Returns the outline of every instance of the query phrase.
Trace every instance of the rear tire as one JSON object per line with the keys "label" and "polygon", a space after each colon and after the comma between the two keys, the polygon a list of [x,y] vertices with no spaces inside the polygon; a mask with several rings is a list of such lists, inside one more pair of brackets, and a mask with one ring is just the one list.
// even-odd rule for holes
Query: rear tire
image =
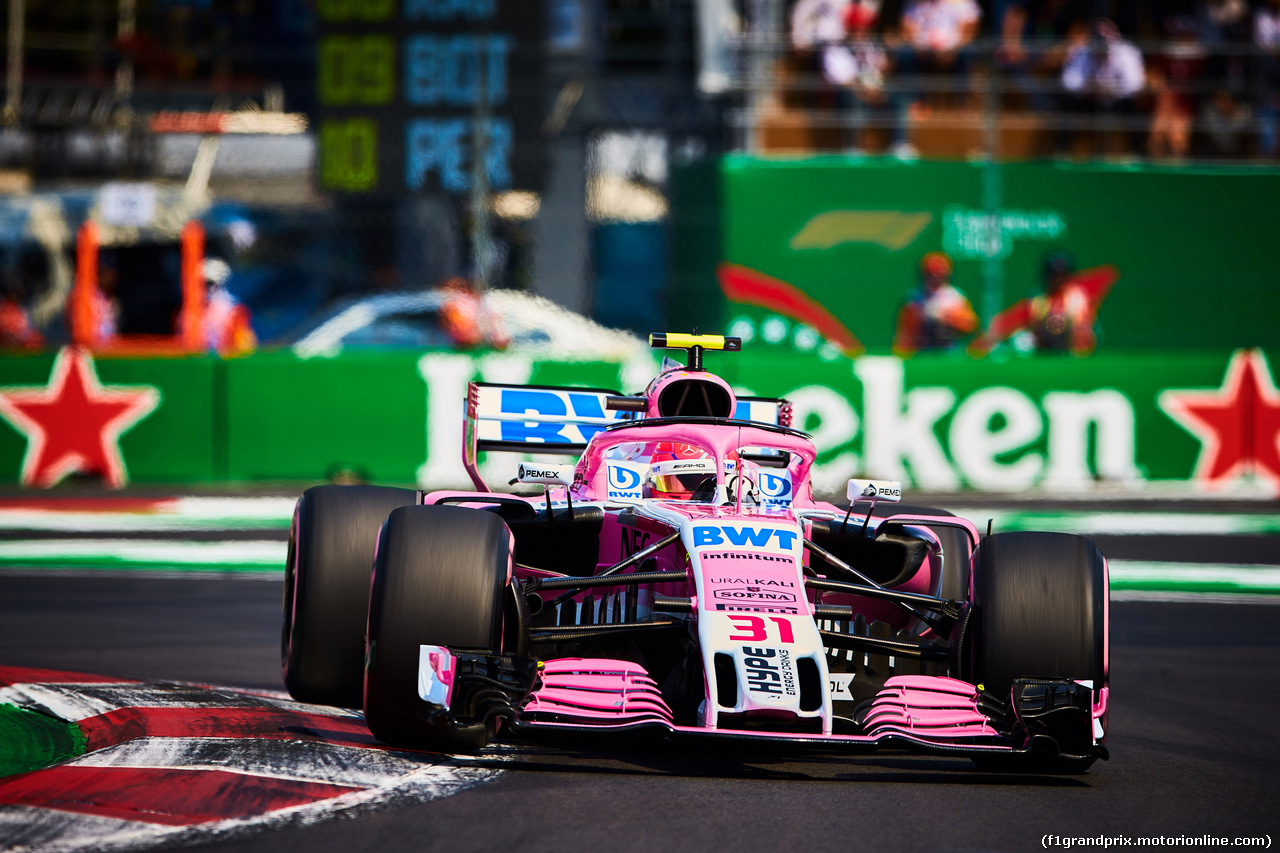
{"label": "rear tire", "polygon": [[[1007,702],[1014,678],[1062,678],[1092,682],[1094,690],[1107,686],[1107,608],[1109,589],[1105,560],[1089,539],[1069,534],[1016,532],[987,536],[976,550],[974,564],[973,681],[993,696]],[[1067,759],[1057,756],[1013,756],[1014,762],[990,763],[991,769],[1023,769],[1041,772],[1082,773],[1095,759]]]}
{"label": "rear tire", "polygon": [[418,494],[413,490],[374,486],[319,485],[306,490],[297,502],[291,527],[286,572],[281,656],[284,685],[297,701],[359,709],[362,699],[364,640],[372,565],[379,527],[394,508],[415,504]]}
{"label": "rear tire", "polygon": [[499,516],[483,511],[450,506],[426,506],[400,508],[391,513],[379,536],[369,606],[364,705],[366,721],[375,737],[391,745],[445,752],[475,751],[484,747],[495,733],[496,720],[462,724],[420,699],[417,691],[420,645],[434,645],[498,655],[502,650],[504,596],[512,565],[511,533]]}

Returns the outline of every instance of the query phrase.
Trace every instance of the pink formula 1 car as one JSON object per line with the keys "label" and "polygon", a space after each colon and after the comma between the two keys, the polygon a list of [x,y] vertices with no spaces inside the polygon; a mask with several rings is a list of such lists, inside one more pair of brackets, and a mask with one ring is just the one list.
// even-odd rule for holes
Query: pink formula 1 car
{"label": "pink formula 1 car", "polygon": [[[626,396],[598,389],[471,384],[466,406],[464,459],[478,490],[429,492],[370,486],[317,486],[299,499],[290,535],[282,645],[284,681],[299,701],[363,708],[371,733],[390,745],[444,751],[478,750],[496,736],[652,732],[664,737],[814,745],[839,750],[903,749],[968,756],[981,766],[1077,773],[1104,756],[1108,698],[1108,581],[1106,561],[1089,539],[1054,533],[1000,533],[981,539],[971,522],[937,509],[882,510],[900,499],[896,482],[849,480],[847,508],[815,501],[809,475],[817,453],[808,435],[792,428],[785,400],[741,397],[702,366],[704,349],[738,350],[740,340],[715,336],[653,335],[653,346],[688,350],[688,366],[669,362],[643,393]],[[578,456],[576,464],[520,462],[512,482],[540,487],[531,497],[495,492],[483,483],[476,460],[482,450]]]}

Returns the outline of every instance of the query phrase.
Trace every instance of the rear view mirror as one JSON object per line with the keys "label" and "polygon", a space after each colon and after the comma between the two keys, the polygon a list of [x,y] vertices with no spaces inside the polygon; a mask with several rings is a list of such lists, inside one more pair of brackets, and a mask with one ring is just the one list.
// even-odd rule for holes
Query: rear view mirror
{"label": "rear view mirror", "polygon": [[575,465],[563,463],[542,463],[520,462],[515,482],[540,485],[568,487],[572,484],[574,479]]}
{"label": "rear view mirror", "polygon": [[847,499],[851,504],[858,501],[876,501],[899,502],[901,498],[901,481],[850,479],[847,485]]}

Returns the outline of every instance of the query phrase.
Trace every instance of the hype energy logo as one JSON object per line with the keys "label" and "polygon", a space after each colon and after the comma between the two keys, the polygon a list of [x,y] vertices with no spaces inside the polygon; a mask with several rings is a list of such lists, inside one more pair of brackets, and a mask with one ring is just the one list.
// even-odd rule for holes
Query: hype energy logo
{"label": "hype energy logo", "polygon": [[642,486],[648,470],[648,466],[642,463],[626,462],[610,462],[607,469],[608,481],[608,498],[615,500],[638,500],[643,497]]}
{"label": "hype energy logo", "polygon": [[715,525],[699,524],[692,528],[693,545],[695,549],[716,547],[723,548],[727,546],[788,551],[795,550],[799,535],[794,529],[784,529],[746,525],[720,524]]}

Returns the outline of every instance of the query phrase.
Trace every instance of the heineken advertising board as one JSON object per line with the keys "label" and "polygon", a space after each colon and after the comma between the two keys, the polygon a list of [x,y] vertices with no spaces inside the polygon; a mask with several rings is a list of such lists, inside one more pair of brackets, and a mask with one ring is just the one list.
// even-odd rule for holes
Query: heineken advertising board
{"label": "heineken advertising board", "polygon": [[[922,356],[906,360],[883,356],[824,360],[811,355],[708,353],[706,363],[743,393],[789,398],[797,426],[811,433],[820,452],[815,477],[820,490],[835,495],[851,475],[901,479],[913,489],[1064,492],[1140,490],[1153,483],[1177,483],[1180,488],[1263,496],[1280,495],[1280,396],[1274,378],[1280,350],[1235,350],[1101,354],[1088,359],[1042,357],[1001,361]],[[302,360],[290,354],[260,354],[232,361],[201,358],[170,360],[109,359],[68,350],[52,355],[0,360],[0,479],[47,487],[79,473],[112,483],[317,482],[340,475],[433,488],[467,484],[461,461],[463,401],[468,381],[594,386],[633,392],[643,387],[658,366],[647,357],[632,363],[543,361],[512,353],[384,352]],[[495,453],[483,463],[491,484],[509,480],[512,457]]]}
{"label": "heineken advertising board", "polygon": [[[722,160],[715,192],[681,193],[682,182],[705,188],[705,173],[676,171],[675,222],[704,222],[711,211],[698,206],[711,197],[721,227],[718,257],[708,256],[705,230],[687,240],[675,232],[673,280],[702,293],[718,282],[721,327],[764,349],[825,354],[889,353],[898,309],[919,281],[918,262],[926,252],[944,250],[956,261],[953,281],[985,319],[1042,289],[1042,262],[1051,250],[1071,251],[1079,270],[1106,269],[1117,277],[1097,307],[1098,354],[1191,348],[1280,347],[1280,240],[1276,239],[1275,199],[1280,198],[1280,169],[1175,168],[1043,163],[1004,164],[990,174],[981,163],[903,162],[886,158],[821,157],[798,160],[765,160],[736,155]],[[998,196],[993,225],[985,203]]]}
{"label": "heineken advertising board", "polygon": [[485,179],[492,190],[535,187],[539,176],[546,13],[542,0],[317,0],[318,179],[322,189],[355,197],[394,197],[429,189],[460,195],[471,187],[477,153],[482,157]]}

